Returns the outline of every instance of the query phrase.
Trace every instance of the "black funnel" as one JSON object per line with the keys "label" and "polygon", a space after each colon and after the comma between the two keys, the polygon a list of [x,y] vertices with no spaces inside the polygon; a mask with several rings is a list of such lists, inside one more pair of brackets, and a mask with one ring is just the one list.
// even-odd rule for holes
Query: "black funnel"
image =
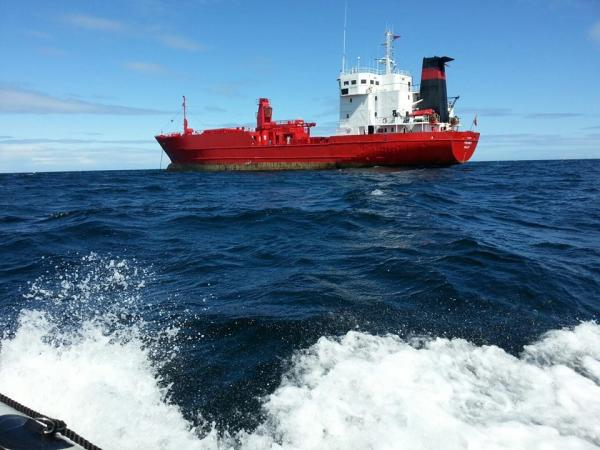
{"label": "black funnel", "polygon": [[448,102],[446,80],[445,69],[446,63],[455,60],[449,57],[436,57],[424,58],[423,63],[422,75],[420,89],[420,99],[423,99],[418,105],[418,109],[433,109],[439,114],[441,122],[449,122]]}

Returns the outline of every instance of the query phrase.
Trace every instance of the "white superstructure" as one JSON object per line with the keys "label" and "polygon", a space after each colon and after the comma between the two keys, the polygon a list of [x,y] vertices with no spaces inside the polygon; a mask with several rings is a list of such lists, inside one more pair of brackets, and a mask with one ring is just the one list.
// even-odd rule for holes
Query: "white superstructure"
{"label": "white superstructure", "polygon": [[413,79],[409,72],[397,69],[393,55],[393,43],[398,37],[388,30],[385,33],[385,56],[377,62],[379,68],[367,68],[359,66],[346,70],[344,57],[339,78],[340,99],[338,135],[422,131],[439,131],[450,125],[432,121],[426,116],[412,117],[412,113],[419,102],[419,92],[414,90]]}

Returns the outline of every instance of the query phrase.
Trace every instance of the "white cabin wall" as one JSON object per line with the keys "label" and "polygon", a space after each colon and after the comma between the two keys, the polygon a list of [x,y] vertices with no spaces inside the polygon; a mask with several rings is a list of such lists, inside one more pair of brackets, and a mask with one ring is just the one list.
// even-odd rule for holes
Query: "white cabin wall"
{"label": "white cabin wall", "polygon": [[352,95],[350,96],[342,96],[340,99],[340,128],[347,128],[351,130],[350,132],[344,132],[343,134],[357,134],[359,127],[368,125],[369,119],[369,111],[371,110],[370,101],[367,95]]}
{"label": "white cabin wall", "polygon": [[[370,125],[374,126],[376,132],[379,128],[388,127],[394,124],[401,124],[406,113],[413,111],[412,77],[407,72],[398,72],[386,74],[353,71],[353,72],[341,74],[339,79],[340,95],[340,101],[339,134],[360,134]],[[397,111],[397,117],[393,116],[393,110]]]}

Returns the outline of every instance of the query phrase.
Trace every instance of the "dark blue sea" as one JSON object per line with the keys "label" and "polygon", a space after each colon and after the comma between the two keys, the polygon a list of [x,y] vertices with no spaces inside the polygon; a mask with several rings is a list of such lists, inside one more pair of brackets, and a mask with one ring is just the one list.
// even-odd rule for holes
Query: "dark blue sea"
{"label": "dark blue sea", "polygon": [[33,408],[66,421],[71,428],[105,449],[599,449],[600,443],[600,160],[487,163],[433,169],[228,173],[173,173],[153,171],[0,174],[0,391]]}

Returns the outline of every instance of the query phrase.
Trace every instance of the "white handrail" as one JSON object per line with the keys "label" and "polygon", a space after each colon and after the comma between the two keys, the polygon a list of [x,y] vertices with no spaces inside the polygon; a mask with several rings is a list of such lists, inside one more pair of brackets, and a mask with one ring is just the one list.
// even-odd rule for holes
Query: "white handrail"
{"label": "white handrail", "polygon": [[[361,73],[368,73],[378,75],[384,75],[386,71],[371,67],[354,67],[342,72],[341,71],[341,75],[347,75]],[[397,69],[395,69],[391,72],[394,74],[398,74],[407,76],[411,76],[410,72],[408,71]]]}

